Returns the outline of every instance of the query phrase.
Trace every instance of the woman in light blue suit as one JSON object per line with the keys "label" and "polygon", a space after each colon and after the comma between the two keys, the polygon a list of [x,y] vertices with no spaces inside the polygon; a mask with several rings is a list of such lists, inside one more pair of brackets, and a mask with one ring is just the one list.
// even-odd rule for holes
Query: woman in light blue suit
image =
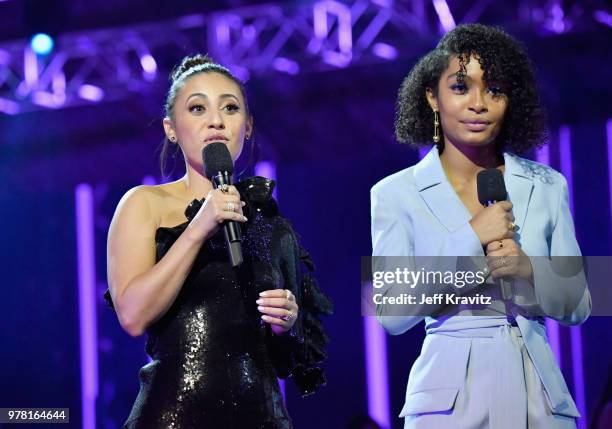
{"label": "woman in light blue suit", "polygon": [[[582,324],[590,314],[591,304],[569,207],[566,179],[553,169],[510,153],[526,151],[544,144],[543,118],[531,65],[520,43],[501,30],[476,24],[459,26],[447,34],[435,49],[419,61],[403,82],[397,103],[396,134],[400,141],[422,146],[435,141],[435,145],[419,163],[384,179],[371,188],[373,256],[402,256],[415,263],[421,257],[438,257],[440,265],[460,266],[459,257],[468,257],[490,275],[484,285],[493,301],[486,305],[429,303],[411,310],[395,305],[377,305],[377,315],[384,328],[393,336],[404,332],[425,319],[426,336],[421,354],[411,369],[404,406],[399,415],[405,418],[405,428],[491,428],[495,429],[574,428],[578,412],[546,339],[545,316],[567,325]],[[476,174],[487,168],[496,168],[502,172],[509,198],[484,208],[477,199]],[[386,297],[396,297],[407,291],[400,284],[390,284],[376,291]],[[502,294],[498,279],[511,282],[510,296]],[[476,296],[479,288],[461,290],[462,296]],[[559,263],[559,256],[575,257]]]}

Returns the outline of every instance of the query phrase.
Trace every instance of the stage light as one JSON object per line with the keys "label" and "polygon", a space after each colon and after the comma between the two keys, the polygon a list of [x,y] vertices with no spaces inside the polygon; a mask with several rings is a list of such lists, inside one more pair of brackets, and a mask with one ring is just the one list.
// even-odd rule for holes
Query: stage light
{"label": "stage light", "polygon": [[157,64],[155,60],[151,54],[145,54],[140,57],[140,62],[144,72],[145,78],[149,77],[151,79],[155,77],[157,70]]}
{"label": "stage light", "polygon": [[393,60],[397,58],[398,53],[396,48],[388,44],[379,42],[380,43],[375,43],[372,47],[373,54],[381,58],[389,60]]}
{"label": "stage light", "polygon": [[0,112],[11,115],[15,115],[19,113],[20,109],[18,103],[15,102],[11,100],[0,97]]}
{"label": "stage light", "polygon": [[88,84],[84,84],[79,87],[78,92],[79,96],[83,99],[94,102],[100,102],[104,97],[104,91],[100,88],[96,86]]}
{"label": "stage light", "polygon": [[42,33],[38,33],[32,37],[31,42],[31,47],[33,51],[37,54],[41,55],[45,55],[49,54],[52,50],[54,45],[53,39],[49,35]]}
{"label": "stage light", "polygon": [[298,74],[300,70],[299,65],[294,61],[282,57],[278,57],[273,60],[272,65],[276,70],[287,73],[287,74],[294,75]]}
{"label": "stage light", "polygon": [[442,26],[445,32],[447,32],[455,28],[456,24],[446,0],[433,0],[433,5]]}
{"label": "stage light", "polygon": [[599,10],[594,12],[593,16],[594,16],[595,20],[610,27],[612,27],[612,14],[609,13],[604,10]]}

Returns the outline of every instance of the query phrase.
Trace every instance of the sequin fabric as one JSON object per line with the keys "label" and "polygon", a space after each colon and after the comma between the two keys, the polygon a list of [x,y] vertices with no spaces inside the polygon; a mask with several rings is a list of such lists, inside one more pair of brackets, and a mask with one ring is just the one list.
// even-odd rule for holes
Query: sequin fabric
{"label": "sequin fabric", "polygon": [[[242,226],[244,264],[236,270],[230,266],[222,231],[203,245],[181,290],[168,312],[147,330],[146,350],[153,361],[139,371],[140,390],[124,428],[169,429],[213,428],[234,429],[291,429],[292,425],[280,393],[277,378],[292,375],[304,395],[310,393],[325,382],[324,373],[316,364],[325,358],[324,344],[328,341],[317,317],[321,314],[331,314],[331,304],[308,275],[300,271],[304,254],[289,223],[280,214],[271,194],[275,182],[256,176],[236,184],[246,204],[244,211],[250,221]],[[274,336],[268,326],[262,322],[255,302],[260,291],[278,288],[291,289],[300,307],[300,314],[291,332],[282,336]],[[161,259],[200,208],[202,201],[194,200],[186,210],[188,222],[171,228],[159,228],[156,233],[157,260]],[[311,301],[314,294],[318,296],[316,305],[302,301],[302,296]],[[108,290],[105,297],[112,307]]]}

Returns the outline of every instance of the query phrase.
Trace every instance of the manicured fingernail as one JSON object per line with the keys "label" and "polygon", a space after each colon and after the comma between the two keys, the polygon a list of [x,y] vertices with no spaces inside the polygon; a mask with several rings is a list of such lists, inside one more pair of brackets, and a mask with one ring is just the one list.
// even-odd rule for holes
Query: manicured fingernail
{"label": "manicured fingernail", "polygon": [[257,301],[256,299],[256,304],[260,305],[264,303],[263,299],[258,299]]}
{"label": "manicured fingernail", "polygon": [[264,308],[263,306],[258,306],[258,311],[262,312]]}
{"label": "manicured fingernail", "polygon": [[267,292],[265,291],[262,292],[261,291],[259,295],[262,297],[266,297],[267,296]]}
{"label": "manicured fingernail", "polygon": [[242,206],[245,206],[246,204],[243,200],[242,202]]}
{"label": "manicured fingernail", "polygon": [[247,217],[245,216],[243,216],[243,219],[245,222],[248,221]]}
{"label": "manicured fingernail", "polygon": [[264,315],[262,315],[261,318],[262,320],[266,321],[268,320],[268,316]]}

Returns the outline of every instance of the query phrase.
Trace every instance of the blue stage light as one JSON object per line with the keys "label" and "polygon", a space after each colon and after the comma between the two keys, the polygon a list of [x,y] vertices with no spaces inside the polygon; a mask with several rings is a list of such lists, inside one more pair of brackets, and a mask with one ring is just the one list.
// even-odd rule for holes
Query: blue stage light
{"label": "blue stage light", "polygon": [[32,37],[31,42],[31,47],[34,52],[40,55],[45,55],[49,54],[52,50],[54,45],[53,39],[49,35],[42,33],[38,33]]}

